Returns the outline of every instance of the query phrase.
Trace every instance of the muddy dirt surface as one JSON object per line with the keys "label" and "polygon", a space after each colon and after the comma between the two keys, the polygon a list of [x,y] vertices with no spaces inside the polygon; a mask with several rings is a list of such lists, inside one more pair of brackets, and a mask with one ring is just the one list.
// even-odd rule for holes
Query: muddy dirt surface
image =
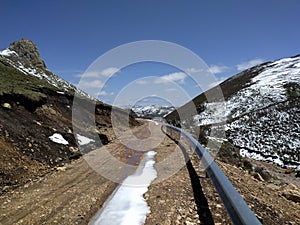
{"label": "muddy dirt surface", "polygon": [[[57,167],[44,176],[16,188],[8,192],[4,193],[0,196],[1,207],[0,224],[87,224],[88,222],[101,207],[107,198],[112,192],[116,188],[117,184],[106,178],[100,175],[91,167],[91,163],[86,157],[97,153],[93,151],[85,156],[61,167]],[[121,162],[126,164],[130,161],[132,165],[137,165],[141,155],[134,158],[134,160],[130,160],[135,152],[122,144],[119,140],[115,139],[109,144],[105,146],[105,150]],[[128,137],[132,133],[131,138],[137,137],[142,138],[146,138],[149,134],[148,123],[139,127],[134,128],[129,132],[124,132],[123,135]],[[127,171],[120,176],[127,176],[131,171]]]}
{"label": "muddy dirt surface", "polygon": [[1,196],[1,216],[0,220],[1,224],[86,224],[91,216],[95,211],[95,207],[101,207],[107,196],[111,193],[115,186],[115,184],[100,176],[91,169],[82,158],[68,165],[52,173],[42,178],[38,181],[19,188],[5,195]]}
{"label": "muddy dirt surface", "polygon": [[[147,123],[142,126],[134,129],[133,134],[141,141],[133,140],[134,146],[142,145],[152,132],[153,139],[148,140],[149,146],[143,146],[144,149],[150,148],[157,152],[155,168],[158,174],[157,178],[150,186],[148,191],[144,196],[152,212],[146,216],[146,225],[162,224],[231,224],[231,221],[221,200],[210,180],[205,174],[196,155],[192,155],[190,161],[185,165],[186,156],[183,149],[178,147],[175,142],[163,134],[159,125],[153,125],[151,130]],[[102,206],[108,197],[118,185],[110,180],[99,175],[91,166],[91,161],[87,162],[85,156],[62,167],[58,167],[46,175],[38,179],[0,195],[1,207],[0,224],[86,224]],[[283,193],[286,188],[294,188],[295,192],[300,191],[296,181],[291,187],[289,180],[298,179],[283,173],[285,171],[269,165],[267,169],[277,178],[267,181],[262,180],[245,170],[223,162],[217,161],[221,168],[263,224],[300,224],[300,204],[288,199]],[[120,140],[116,139],[104,147],[121,162],[133,165],[137,165],[142,154],[135,156],[136,152],[121,144]],[[97,158],[97,152],[89,152],[88,157]],[[125,141],[132,133],[124,132]],[[132,171],[128,171],[120,177],[128,175]],[[162,143],[155,145],[158,139]]]}

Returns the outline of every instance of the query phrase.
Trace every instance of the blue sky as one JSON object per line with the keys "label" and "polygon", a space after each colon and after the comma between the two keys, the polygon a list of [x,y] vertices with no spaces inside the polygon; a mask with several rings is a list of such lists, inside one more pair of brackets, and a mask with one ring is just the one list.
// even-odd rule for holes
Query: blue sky
{"label": "blue sky", "polygon": [[[38,46],[42,57],[45,61],[48,68],[68,81],[77,84],[82,73],[88,68],[93,61],[106,52],[120,45],[135,41],[148,40],[161,40],[175,43],[189,49],[202,58],[215,75],[217,81],[222,80],[239,72],[248,66],[271,60],[300,54],[300,30],[299,26],[300,16],[300,0],[275,0],[263,1],[259,0],[243,1],[238,0],[182,1],[113,1],[33,1],[1,0],[0,41],[0,49],[6,48],[11,42],[24,37],[33,40]],[[119,91],[132,81],[147,76],[165,76],[182,72],[171,66],[147,63],[123,68],[105,85],[105,89],[101,90],[99,98],[109,103],[113,102]],[[202,91],[187,81],[179,79],[173,81],[179,83],[189,96],[193,97]]]}

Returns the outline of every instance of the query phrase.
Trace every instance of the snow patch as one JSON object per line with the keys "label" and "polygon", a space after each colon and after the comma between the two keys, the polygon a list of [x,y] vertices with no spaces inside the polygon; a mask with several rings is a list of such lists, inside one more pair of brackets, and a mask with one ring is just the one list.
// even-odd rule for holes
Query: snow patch
{"label": "snow patch", "polygon": [[53,135],[49,137],[49,139],[56,143],[63,144],[63,145],[67,145],[69,144],[67,140],[64,139],[62,135],[58,133],[54,133]]}
{"label": "snow patch", "polygon": [[85,145],[90,143],[91,142],[95,142],[95,140],[89,138],[81,135],[77,134],[77,138],[79,146],[80,145]]}
{"label": "snow patch", "polygon": [[251,158],[257,160],[263,161],[264,159],[261,155],[254,152],[251,153],[244,149],[240,149],[240,154],[242,157],[246,157]]}
{"label": "snow patch", "polygon": [[229,116],[229,112],[230,111],[226,110],[226,103],[224,102],[212,102],[210,103],[206,103],[204,104],[205,110],[201,113],[193,117],[194,124],[197,126],[207,125],[210,124],[221,123],[227,120],[228,114]]}
{"label": "snow patch", "polygon": [[2,51],[0,51],[0,55],[5,56],[9,56],[13,54],[17,54],[16,55],[18,54],[16,52],[11,50],[7,48],[8,49],[6,49]]}
{"label": "snow patch", "polygon": [[145,223],[147,213],[150,213],[150,209],[143,197],[144,193],[146,193],[151,182],[157,177],[157,173],[153,166],[155,162],[153,158],[156,153],[155,151],[147,152],[141,163],[134,174],[126,178],[122,184],[116,191],[110,199],[105,205],[101,213],[97,219],[89,224],[102,225],[140,225]]}
{"label": "snow patch", "polygon": [[[246,157],[254,159],[260,161],[264,161],[271,162],[280,166],[285,166],[284,162],[281,160],[277,154],[275,154],[271,156],[267,157],[263,157],[261,154],[253,152],[249,152],[249,151],[244,149],[240,149],[240,154],[242,157]],[[291,166],[286,166],[289,167],[293,167]]]}

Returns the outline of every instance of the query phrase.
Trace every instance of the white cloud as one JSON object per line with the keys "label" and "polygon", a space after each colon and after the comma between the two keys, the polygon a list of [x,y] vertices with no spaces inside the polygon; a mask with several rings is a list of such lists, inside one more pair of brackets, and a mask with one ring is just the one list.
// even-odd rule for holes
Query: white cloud
{"label": "white cloud", "polygon": [[258,59],[254,59],[247,62],[244,62],[240,64],[236,65],[237,70],[242,71],[257,65],[262,63],[264,62],[263,59],[257,58]]}
{"label": "white cloud", "polygon": [[167,92],[175,92],[179,90],[175,88],[170,88],[165,90]]}
{"label": "white cloud", "polygon": [[84,80],[80,82],[79,87],[80,89],[93,88],[103,88],[105,84],[102,80],[98,80],[88,81]]}
{"label": "white cloud", "polygon": [[150,102],[152,100],[149,98],[145,98],[140,101],[142,102]]}
{"label": "white cloud", "polygon": [[98,95],[101,96],[107,96],[109,94],[107,92],[103,90],[104,91],[99,92]]}
{"label": "white cloud", "polygon": [[114,93],[112,92],[109,93],[104,90],[103,90],[98,93],[97,94],[97,95],[102,96],[114,95]]}
{"label": "white cloud", "polygon": [[79,73],[73,76],[78,77],[80,78],[84,76],[84,78],[95,78],[99,77],[99,72],[88,72],[84,73]]}
{"label": "white cloud", "polygon": [[181,72],[177,72],[173,73],[166,75],[160,77],[155,80],[156,85],[157,84],[173,82],[178,82],[183,83],[185,79],[188,76],[185,73]]}
{"label": "white cloud", "polygon": [[149,83],[145,80],[138,80],[137,79],[136,84],[144,85]]}
{"label": "white cloud", "polygon": [[[226,66],[211,65],[208,69],[209,72],[216,74],[222,73],[228,70],[230,68]],[[207,69],[199,69],[193,68],[189,68],[185,71],[188,73],[192,74],[200,72],[207,72]]]}
{"label": "white cloud", "polygon": [[199,71],[203,71],[203,69],[189,68],[188,69],[187,67],[186,72],[191,74],[201,72]]}
{"label": "white cloud", "polygon": [[118,72],[119,72],[120,69],[115,67],[111,67],[107,68],[101,71],[100,74],[107,77],[111,76]]}
{"label": "white cloud", "polygon": [[226,66],[211,65],[209,69],[210,72],[214,74],[217,74],[222,73],[228,70],[229,68]]}
{"label": "white cloud", "polygon": [[91,71],[83,73],[77,74],[76,73],[75,77],[92,78],[109,77],[120,71],[121,70],[115,67],[110,67],[108,68],[107,68],[99,72],[100,71]]}

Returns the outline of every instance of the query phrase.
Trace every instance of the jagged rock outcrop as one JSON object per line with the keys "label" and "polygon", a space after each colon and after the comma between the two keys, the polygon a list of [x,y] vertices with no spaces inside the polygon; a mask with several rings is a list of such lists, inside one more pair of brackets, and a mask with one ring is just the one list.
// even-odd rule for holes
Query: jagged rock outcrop
{"label": "jagged rock outcrop", "polygon": [[22,39],[14,42],[10,44],[9,48],[11,51],[15,51],[18,55],[20,61],[21,59],[22,63],[22,64],[26,65],[30,64],[34,67],[36,67],[42,69],[46,69],[46,67],[45,63],[41,58],[37,47],[35,43],[30,40],[24,38]]}
{"label": "jagged rock outcrop", "polygon": [[[41,57],[37,47],[35,43],[30,40],[26,39],[21,39],[10,44],[8,48],[0,52],[0,62],[3,66],[7,66],[11,69],[13,68],[18,70],[24,75],[29,75],[34,76],[50,84],[50,86],[55,87],[61,90],[62,88],[64,92],[74,93],[75,92],[85,97],[90,97],[84,92],[78,89],[73,85],[53,73],[49,70],[47,68],[44,62]],[[42,85],[35,85],[40,87]],[[25,77],[21,79],[26,79]]]}

